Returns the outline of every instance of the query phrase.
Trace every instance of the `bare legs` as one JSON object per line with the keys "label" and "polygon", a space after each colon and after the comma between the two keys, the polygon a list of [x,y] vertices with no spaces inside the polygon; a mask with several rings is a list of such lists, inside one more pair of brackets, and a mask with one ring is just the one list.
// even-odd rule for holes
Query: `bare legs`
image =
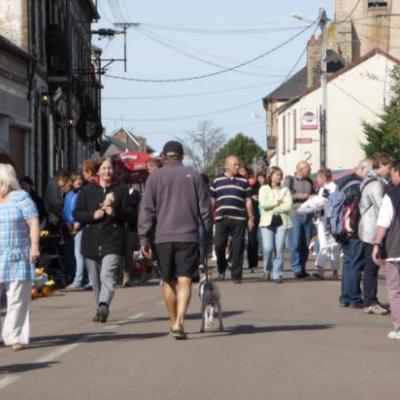
{"label": "bare legs", "polygon": [[168,313],[171,323],[171,329],[178,330],[184,330],[184,325],[185,317],[188,309],[191,298],[192,279],[187,277],[178,277],[178,281],[177,284],[172,281],[164,283],[163,288],[164,296],[164,300],[166,304]]}

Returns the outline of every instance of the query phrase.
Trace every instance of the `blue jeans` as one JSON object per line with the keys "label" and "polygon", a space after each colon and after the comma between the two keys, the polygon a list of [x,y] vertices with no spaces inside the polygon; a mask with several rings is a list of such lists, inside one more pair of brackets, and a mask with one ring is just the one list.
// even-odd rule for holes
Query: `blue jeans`
{"label": "blue jeans", "polygon": [[[264,271],[266,273],[270,272],[272,268],[272,276],[274,280],[279,279],[283,277],[283,254],[287,232],[288,230],[283,226],[278,226],[280,227],[268,228],[263,227],[261,231],[263,243],[263,249]],[[271,261],[272,256],[275,251],[275,257],[272,265]]]}
{"label": "blue jeans", "polygon": [[293,226],[289,232],[289,246],[291,257],[291,265],[294,273],[304,273],[306,269],[306,264],[308,259],[310,240],[311,242],[312,231],[313,227],[311,218],[307,215],[292,215],[291,217]]}
{"label": "blue jeans", "polygon": [[85,262],[84,258],[81,253],[81,249],[82,231],[80,231],[75,235],[74,240],[74,251],[76,263],[76,270],[74,279],[73,284],[78,286],[82,286],[83,282],[84,272],[85,266]]}
{"label": "blue jeans", "polygon": [[360,284],[365,261],[362,242],[359,239],[351,238],[344,243],[342,248],[344,257],[343,262],[342,280],[340,302],[342,305],[358,304],[362,303]]}

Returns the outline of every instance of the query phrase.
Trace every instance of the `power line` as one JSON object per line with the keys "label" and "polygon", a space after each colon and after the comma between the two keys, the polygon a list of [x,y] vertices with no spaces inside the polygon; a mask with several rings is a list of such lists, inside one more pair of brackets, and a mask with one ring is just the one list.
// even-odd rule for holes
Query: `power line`
{"label": "power line", "polygon": [[[150,34],[159,39],[180,47],[187,50],[192,51],[194,51],[197,55],[197,53],[205,55],[214,59],[218,59],[227,62],[231,63],[235,63],[239,62],[237,60],[227,59],[227,58],[208,53],[203,50],[200,50],[197,48],[190,47],[185,44],[176,41],[171,39],[171,38],[163,36],[161,36],[155,33],[148,29],[144,30]],[[255,66],[257,65],[252,65],[248,67],[251,68],[265,71],[265,67]]]}
{"label": "power line", "polygon": [[179,32],[199,34],[222,34],[226,35],[235,34],[257,34],[274,33],[279,32],[296,30],[299,28],[298,26],[266,28],[258,28],[226,29],[204,28],[182,27],[153,24],[141,24],[154,29],[171,31],[175,32]]}
{"label": "power line", "polygon": [[172,95],[148,96],[129,96],[125,97],[121,96],[111,97],[103,97],[103,100],[144,100],[163,99],[182,98],[202,96],[217,94],[224,93],[234,92],[243,90],[252,89],[263,86],[264,85],[268,85],[282,82],[279,80],[275,81],[265,82],[258,84],[229,89],[215,91],[211,91],[192,93],[188,93]]}
{"label": "power line", "polygon": [[[229,108],[216,111],[199,114],[190,115],[181,117],[164,118],[148,119],[124,119],[125,121],[140,122],[162,122],[182,120],[197,118],[224,113],[236,110],[242,108],[246,107],[253,104],[257,103],[261,100],[259,99],[248,102]],[[103,119],[114,120],[119,120],[119,118],[107,117],[103,117]]]}
{"label": "power line", "polygon": [[[194,55],[186,51],[164,42],[162,39],[159,39],[159,36],[147,31],[147,30],[138,27],[137,31],[145,36],[151,40],[169,49],[187,57],[206,64],[222,69],[226,69],[227,67],[217,63],[212,62]],[[236,70],[232,72],[238,73],[265,77],[265,74],[256,73]]]}
{"label": "power line", "polygon": [[[178,130],[174,131],[145,131],[134,129],[135,133],[141,135],[153,135],[151,134],[158,135],[168,135],[183,134],[187,134],[190,133],[186,130],[180,129],[181,132],[179,133]],[[251,123],[246,123],[228,126],[222,128],[223,130],[239,128],[243,127],[254,126],[263,124],[263,122],[259,121],[261,122]],[[115,120],[119,120],[121,119],[117,119]]]}
{"label": "power line", "polygon": [[183,78],[165,79],[152,79],[136,78],[119,76],[106,74],[105,76],[114,79],[118,79],[126,81],[142,82],[147,83],[165,83],[180,82],[196,80],[202,79],[215,76],[238,69],[254,62],[265,57],[274,52],[280,49],[301,35],[315,24],[315,21],[313,24],[308,26],[304,29],[292,36],[288,39],[269,50],[251,59],[237,65],[218,71],[206,74]]}

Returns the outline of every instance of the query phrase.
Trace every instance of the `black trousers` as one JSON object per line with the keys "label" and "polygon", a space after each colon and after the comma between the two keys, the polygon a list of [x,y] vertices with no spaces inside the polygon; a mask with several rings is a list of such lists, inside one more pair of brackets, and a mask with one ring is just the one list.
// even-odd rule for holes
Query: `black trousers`
{"label": "black trousers", "polygon": [[374,305],[378,303],[377,295],[378,285],[378,275],[379,267],[374,263],[372,259],[372,255],[373,245],[368,243],[363,242],[363,246],[365,261],[363,276],[363,301],[366,306]]}
{"label": "black trousers", "polygon": [[241,279],[242,275],[242,270],[241,255],[243,254],[244,246],[244,239],[246,228],[246,221],[240,221],[226,218],[216,222],[215,243],[215,249],[217,260],[218,270],[220,274],[224,274],[227,267],[227,263],[225,251],[226,249],[228,238],[231,237],[232,241],[232,279]]}
{"label": "black trousers", "polygon": [[258,238],[258,227],[259,223],[256,222],[255,226],[251,231],[247,231],[247,236],[248,240],[247,245],[247,250],[248,268],[251,269],[256,269],[258,265],[258,251],[259,247]]}

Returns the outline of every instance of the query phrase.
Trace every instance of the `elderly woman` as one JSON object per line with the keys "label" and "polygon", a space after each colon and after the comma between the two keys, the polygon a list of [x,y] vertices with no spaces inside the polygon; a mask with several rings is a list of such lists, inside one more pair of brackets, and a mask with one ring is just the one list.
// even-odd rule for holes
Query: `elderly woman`
{"label": "elderly woman", "polygon": [[93,289],[97,311],[93,319],[94,322],[106,323],[109,313],[109,307],[114,294],[114,284],[116,271],[121,263],[125,248],[125,226],[129,216],[133,211],[130,206],[128,189],[126,185],[116,182],[113,161],[107,157],[99,160],[98,179],[89,183],[83,187],[78,196],[73,214],[74,219],[82,225],[83,229],[81,251],[85,258],[89,276]]}
{"label": "elderly woman", "polygon": [[9,164],[0,164],[0,288],[0,297],[4,289],[7,293],[7,309],[2,331],[2,335],[5,345],[11,345],[14,351],[20,350],[29,343],[30,331],[29,323],[32,280],[34,276],[33,264],[39,257],[39,240],[40,234],[38,212],[36,207],[29,194],[20,189],[14,168]]}

